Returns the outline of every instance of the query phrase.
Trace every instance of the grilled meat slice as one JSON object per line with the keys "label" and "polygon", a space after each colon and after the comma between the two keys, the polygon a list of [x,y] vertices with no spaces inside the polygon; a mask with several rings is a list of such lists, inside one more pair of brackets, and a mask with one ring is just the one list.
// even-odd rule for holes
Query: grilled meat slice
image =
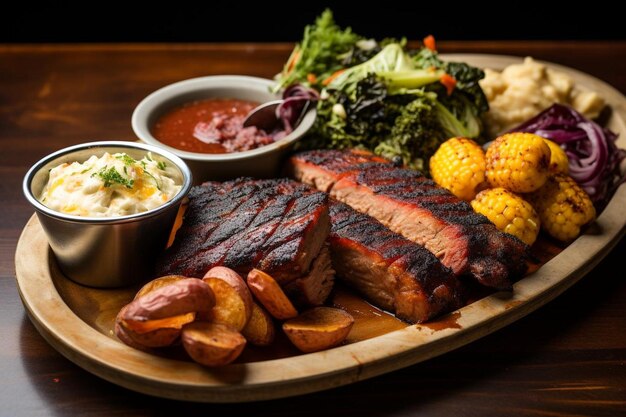
{"label": "grilled meat slice", "polygon": [[460,200],[416,171],[396,167],[391,164],[369,160],[360,151],[357,158],[351,151],[306,151],[291,157],[287,170],[294,178],[315,186],[356,209],[377,219],[392,230],[415,242],[425,246],[458,275],[470,275],[483,285],[499,289],[510,289],[513,281],[523,276],[527,269],[528,246],[512,236],[498,231],[487,218],[474,212],[469,204]]}
{"label": "grilled meat slice", "polygon": [[306,275],[286,284],[284,290],[292,302],[299,306],[321,305],[328,297],[333,287],[335,272],[332,267],[330,252],[328,246],[324,245],[319,254],[312,262],[310,270]]}
{"label": "grilled meat slice", "polygon": [[435,256],[424,248],[393,232],[372,217],[358,212],[343,203],[331,201],[330,205],[331,227],[330,241],[333,266],[339,278],[352,286],[374,304],[395,313],[397,317],[412,322],[422,322],[442,313],[458,308],[461,304],[458,281],[451,270],[443,266]]}
{"label": "grilled meat slice", "polygon": [[282,285],[309,274],[313,260],[317,257],[327,238],[330,227],[326,194],[313,190],[309,186],[289,180],[264,180],[239,179],[223,183],[209,182],[193,188],[189,195],[189,204],[183,224],[172,247],[167,250],[157,269],[159,275],[176,274],[200,278],[210,268],[218,265],[230,267],[244,276],[253,268],[261,269],[271,275]]}
{"label": "grilled meat slice", "polygon": [[286,175],[302,182],[313,186],[321,191],[329,192],[339,177],[347,172],[363,170],[371,165],[375,165],[379,163],[389,164],[391,162],[386,159],[375,155],[367,151],[355,150],[346,151],[334,150],[311,150],[296,155],[286,166]]}

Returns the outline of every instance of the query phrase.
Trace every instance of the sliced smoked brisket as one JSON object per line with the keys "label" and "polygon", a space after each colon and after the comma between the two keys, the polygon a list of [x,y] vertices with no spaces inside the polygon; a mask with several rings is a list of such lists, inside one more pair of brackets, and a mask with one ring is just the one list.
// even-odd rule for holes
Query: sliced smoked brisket
{"label": "sliced smoked brisket", "polygon": [[338,277],[349,284],[374,304],[394,313],[398,317],[411,322],[422,322],[435,316],[458,308],[461,304],[458,281],[452,271],[442,265],[436,257],[423,247],[412,242],[392,231],[370,216],[358,212],[343,203],[330,201],[330,213],[332,225],[330,239],[333,267],[337,272]]}
{"label": "sliced smoked brisket", "polygon": [[307,304],[322,304],[332,287],[333,275],[325,243],[330,230],[327,194],[317,191],[306,185],[288,179],[268,180],[238,179],[222,183],[208,182],[193,188],[189,195],[189,204],[182,227],[178,231],[173,246],[167,250],[157,269],[157,275],[177,274],[192,277],[202,277],[207,270],[218,265],[232,268],[244,276],[253,268],[261,269],[274,277],[281,285],[306,290],[300,299]]}
{"label": "sliced smoked brisket", "polygon": [[512,236],[498,231],[487,218],[474,212],[470,206],[416,171],[397,167],[383,159],[363,152],[328,150],[300,152],[291,158],[287,167],[288,174],[296,179],[312,185],[359,211],[370,215],[392,230],[419,244],[423,245],[434,254],[457,275],[470,275],[483,285],[499,289],[510,289],[513,282],[523,276],[527,269],[528,246]]}

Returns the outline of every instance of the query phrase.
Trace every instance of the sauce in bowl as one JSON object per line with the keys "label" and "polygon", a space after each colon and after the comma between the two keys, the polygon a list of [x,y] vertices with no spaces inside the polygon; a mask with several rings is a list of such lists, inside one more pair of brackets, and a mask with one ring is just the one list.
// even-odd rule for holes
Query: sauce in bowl
{"label": "sauce in bowl", "polygon": [[243,122],[248,113],[260,103],[235,99],[218,98],[194,101],[175,108],[159,117],[152,129],[152,133],[156,139],[167,145],[177,149],[192,152],[213,154],[218,153],[239,152],[257,148],[272,143],[285,135],[283,131],[267,133],[254,127],[243,128]]}

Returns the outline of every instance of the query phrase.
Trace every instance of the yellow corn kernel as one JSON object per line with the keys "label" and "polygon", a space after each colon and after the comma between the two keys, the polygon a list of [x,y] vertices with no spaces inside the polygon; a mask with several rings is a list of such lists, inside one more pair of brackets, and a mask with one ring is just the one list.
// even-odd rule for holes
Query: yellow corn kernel
{"label": "yellow corn kernel", "polygon": [[475,211],[487,217],[499,230],[517,237],[528,245],[532,245],[536,240],[540,227],[540,219],[536,212],[530,204],[518,195],[503,188],[494,188],[481,191],[471,203],[472,206]]}
{"label": "yellow corn kernel", "polygon": [[560,173],[564,174],[568,174],[569,170],[569,161],[567,155],[563,149],[556,143],[548,139],[544,139],[546,143],[549,147],[551,152],[549,168],[549,171],[554,174]]}
{"label": "yellow corn kernel", "polygon": [[430,172],[433,179],[437,184],[447,189],[459,198],[468,201],[472,200],[475,196],[477,192],[477,188],[480,184],[485,182],[485,157],[484,152],[480,146],[473,140],[461,137],[449,139],[440,146],[430,160]]}
{"label": "yellow corn kernel", "polygon": [[557,174],[550,177],[542,188],[527,196],[537,211],[543,227],[550,235],[559,240],[566,242],[573,240],[580,234],[581,227],[593,221],[596,214],[592,201],[582,188],[569,176],[562,174]]}
{"label": "yellow corn kernel", "polygon": [[545,182],[549,174],[549,167],[551,151],[544,139],[536,135],[528,133],[510,133],[499,137],[488,147],[486,154],[486,175],[491,187],[502,187],[514,192],[522,193],[531,192],[541,187]]}

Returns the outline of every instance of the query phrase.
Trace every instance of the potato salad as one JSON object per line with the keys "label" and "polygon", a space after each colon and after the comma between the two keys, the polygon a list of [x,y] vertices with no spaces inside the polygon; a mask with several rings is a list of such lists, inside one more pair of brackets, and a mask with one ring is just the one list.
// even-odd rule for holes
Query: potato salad
{"label": "potato salad", "polygon": [[593,91],[582,90],[568,74],[552,69],[528,57],[520,64],[514,64],[507,67],[501,72],[485,68],[485,77],[480,84],[489,102],[490,111],[485,114],[485,118],[488,123],[490,136],[495,137],[534,116],[538,113],[556,103],[566,104],[589,118],[596,118],[605,105],[605,100]]}
{"label": "potato salad", "polygon": [[142,160],[136,160],[124,153],[105,154],[100,157],[93,156],[84,162],[65,163],[50,170],[48,181],[38,200],[46,206],[59,212],[77,216],[96,217],[114,217],[134,214],[150,210],[162,205],[171,199],[180,191],[182,180],[178,172],[163,161],[156,161],[149,152]]}

